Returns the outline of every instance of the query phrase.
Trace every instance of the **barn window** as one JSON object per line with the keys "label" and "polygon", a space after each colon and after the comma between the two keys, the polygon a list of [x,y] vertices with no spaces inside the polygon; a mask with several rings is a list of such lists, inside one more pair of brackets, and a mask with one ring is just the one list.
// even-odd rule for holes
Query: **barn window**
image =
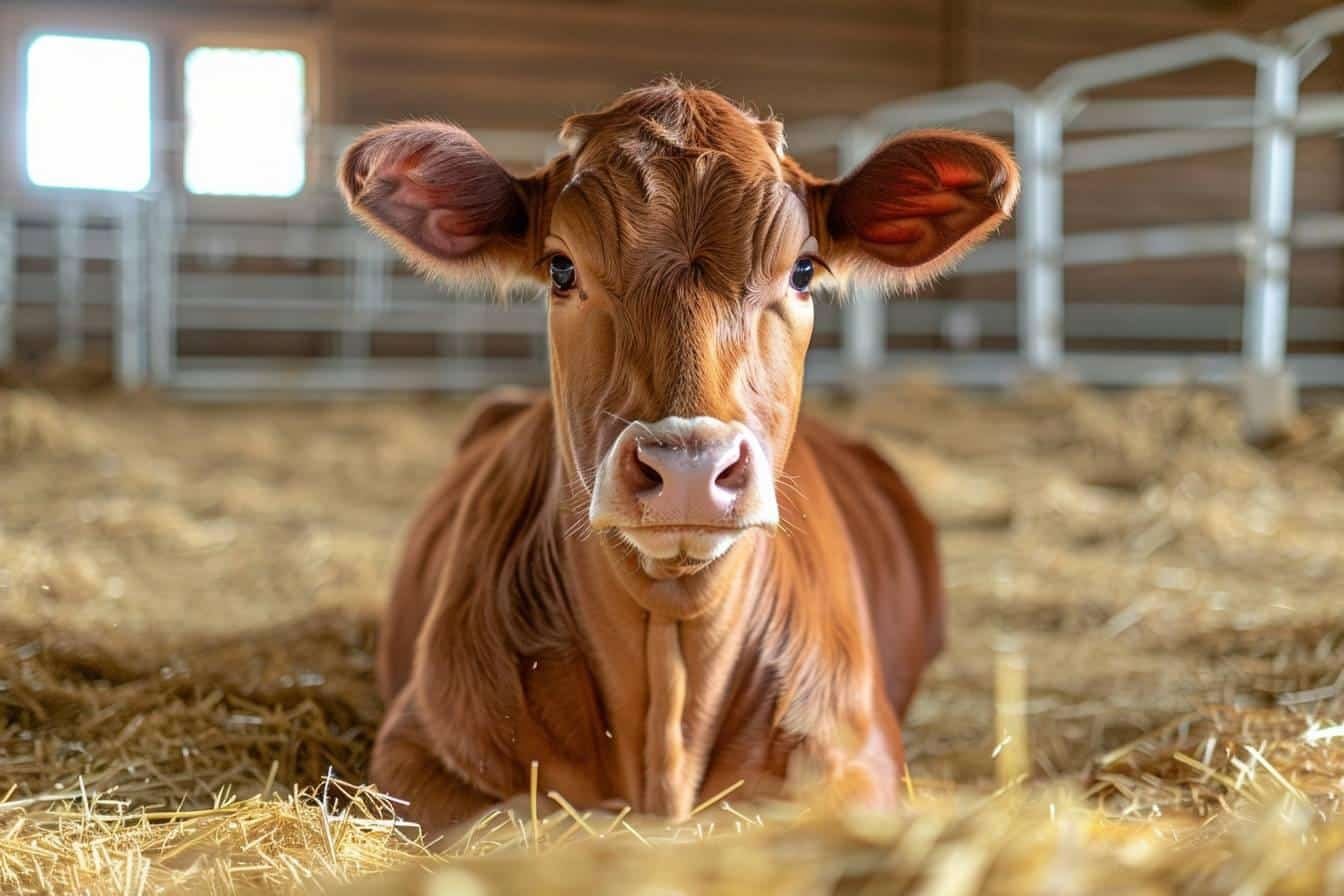
{"label": "barn window", "polygon": [[151,111],[150,50],[142,41],[47,34],[32,40],[26,54],[25,150],[27,176],[38,186],[139,192],[149,184],[151,173]]}
{"label": "barn window", "polygon": [[294,51],[215,47],[197,47],[185,59],[185,99],[186,131],[184,178],[186,188],[196,194],[292,197],[302,189],[306,175],[305,150],[306,116],[305,64],[303,56]]}

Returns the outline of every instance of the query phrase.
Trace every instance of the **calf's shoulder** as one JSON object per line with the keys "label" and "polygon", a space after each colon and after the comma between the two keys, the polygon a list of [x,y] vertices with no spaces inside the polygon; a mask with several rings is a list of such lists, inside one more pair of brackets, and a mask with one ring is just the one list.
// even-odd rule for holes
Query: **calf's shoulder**
{"label": "calf's shoulder", "polygon": [[449,465],[408,528],[386,610],[378,647],[378,682],[381,696],[389,706],[410,679],[414,646],[435,595],[460,546],[456,531],[465,521],[512,510],[521,515],[525,501],[516,501],[512,506],[500,499],[506,494],[541,490],[540,474],[550,469],[548,452],[552,443],[549,395],[517,389],[501,389],[490,392],[472,404],[458,430],[455,451]]}
{"label": "calf's shoulder", "polygon": [[869,442],[846,435],[829,423],[804,414],[800,419],[798,435],[812,451],[846,527],[846,537],[858,563],[887,694],[899,717],[905,713],[921,672],[944,646],[945,604],[936,528],[901,475]]}

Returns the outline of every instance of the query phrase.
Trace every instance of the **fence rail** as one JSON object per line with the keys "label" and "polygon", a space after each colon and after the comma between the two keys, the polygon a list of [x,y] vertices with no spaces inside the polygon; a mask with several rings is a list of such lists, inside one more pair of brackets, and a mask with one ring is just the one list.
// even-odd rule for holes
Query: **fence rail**
{"label": "fence rail", "polygon": [[[812,381],[861,384],[921,365],[934,366],[955,382],[999,384],[1027,373],[1064,374],[1095,382],[1130,383],[1186,378],[1244,385],[1251,434],[1266,434],[1282,426],[1294,408],[1294,384],[1344,386],[1344,363],[1334,356],[1288,356],[1288,343],[1344,335],[1338,310],[1306,308],[1290,327],[1287,277],[1293,252],[1344,246],[1344,213],[1293,217],[1294,148],[1298,138],[1344,131],[1344,93],[1298,95],[1300,82],[1328,56],[1330,40],[1344,29],[1343,5],[1329,8],[1266,36],[1217,31],[1069,63],[1029,91],[1003,83],[975,84],[885,104],[856,119],[833,117],[793,124],[789,141],[794,153],[835,152],[843,170],[857,165],[886,137],[912,127],[956,123],[1010,135],[1024,173],[1017,239],[993,241],[963,262],[961,273],[1017,272],[1016,307],[990,302],[938,303],[891,321],[882,296],[866,291],[823,321],[823,344],[810,358]],[[471,294],[449,301],[401,272],[389,252],[345,218],[333,189],[317,184],[299,199],[253,214],[248,200],[189,197],[177,189],[155,188],[130,197],[29,189],[0,203],[0,364],[12,361],[16,331],[54,327],[56,354],[67,360],[81,355],[85,333],[107,331],[115,339],[118,376],[127,387],[148,383],[198,392],[477,387],[496,380],[545,376],[544,310],[535,305],[494,306]],[[1065,334],[1084,335],[1106,310],[1083,302],[1065,308],[1062,272],[1069,267],[1210,255],[1238,256],[1244,264],[1245,293],[1239,322],[1223,311],[1189,309],[1190,326],[1174,326],[1173,309],[1135,304],[1121,330],[1147,339],[1193,331],[1226,340],[1233,323],[1241,334],[1242,355],[1169,352],[1110,356],[1066,351]],[[1253,147],[1246,218],[1066,234],[1062,215],[1066,174],[1194,156],[1241,146]],[[1095,90],[1222,60],[1255,67],[1254,97],[1117,100],[1090,98]],[[221,331],[330,334],[336,350],[321,358],[195,357],[183,352],[183,334]],[[892,351],[893,336],[970,327],[1001,337],[1014,319],[1018,351]],[[511,131],[480,134],[483,142],[509,164],[534,165],[558,150],[551,134]],[[440,338],[435,358],[388,360],[371,351],[376,338],[414,333]],[[310,135],[324,171],[355,131],[333,127]],[[219,271],[250,257],[268,259],[281,270],[223,281]],[[490,349],[491,338],[522,339],[528,350],[505,358]],[[182,140],[178,125],[163,125],[158,143],[168,159]],[[50,259],[52,275],[19,273],[19,259]],[[88,271],[88,262],[107,262],[114,281]]]}

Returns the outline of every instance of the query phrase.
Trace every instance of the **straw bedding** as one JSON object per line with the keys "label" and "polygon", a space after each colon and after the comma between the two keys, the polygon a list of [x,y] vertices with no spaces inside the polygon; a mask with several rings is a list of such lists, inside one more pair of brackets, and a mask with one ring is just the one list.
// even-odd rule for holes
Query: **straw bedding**
{"label": "straw bedding", "polygon": [[397,803],[360,785],[380,710],[370,672],[377,613],[401,525],[443,464],[461,406],[445,402],[217,406],[102,395],[0,391],[0,892],[235,892],[348,888],[353,892],[1135,892],[1344,893],[1344,614],[1344,416],[1325,405],[1311,411],[1284,443],[1262,453],[1239,443],[1235,405],[1217,393],[1171,390],[1110,394],[1036,388],[1004,399],[972,396],[913,382],[850,407],[824,409],[844,425],[866,430],[899,462],[942,524],[951,609],[951,647],[932,669],[907,725],[911,800],[900,813],[879,819],[798,806],[740,806],[726,793],[678,828],[653,819],[578,814],[547,793],[486,819],[454,842],[426,844],[396,818]]}

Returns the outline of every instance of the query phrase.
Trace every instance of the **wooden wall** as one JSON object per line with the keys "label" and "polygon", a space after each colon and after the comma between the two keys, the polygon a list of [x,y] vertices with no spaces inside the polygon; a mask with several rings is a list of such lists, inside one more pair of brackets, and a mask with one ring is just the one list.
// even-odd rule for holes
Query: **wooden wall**
{"label": "wooden wall", "polygon": [[[1066,61],[1116,51],[1214,29],[1227,29],[1254,34],[1281,27],[1331,4],[1328,0],[1122,0],[1118,2],[1076,2],[1072,0],[964,0],[968,10],[964,32],[965,80],[1001,79],[1023,84],[1037,83]],[[1228,62],[1149,80],[1114,92],[1129,95],[1210,95],[1250,89],[1254,81],[1248,67]],[[1344,67],[1338,57],[1326,64],[1337,80]]]}
{"label": "wooden wall", "polygon": [[401,115],[443,115],[470,127],[555,127],[565,115],[599,106],[625,90],[669,73],[702,82],[792,120],[829,113],[856,113],[891,98],[937,87],[941,40],[941,0],[838,0],[819,13],[816,0],[746,0],[732,4],[705,0],[604,0],[497,0],[332,0],[334,54],[344,117],[352,121],[374,121]]}
{"label": "wooden wall", "polygon": [[[830,113],[855,113],[894,98],[970,81],[1001,80],[1030,87],[1065,62],[1219,27],[1256,33],[1280,26],[1330,4],[1324,0],[1131,0],[1106,4],[1062,0],[487,0],[324,0],[331,23],[339,116],[350,122],[372,122],[405,115],[441,115],[475,127],[534,127],[554,125],[564,115],[598,106],[624,90],[668,73],[708,84],[790,120]],[[1249,67],[1229,62],[1151,80],[1114,92],[1129,95],[1211,95],[1250,92],[1254,77]],[[1344,70],[1344,56],[1328,61],[1309,86],[1339,85]]]}

